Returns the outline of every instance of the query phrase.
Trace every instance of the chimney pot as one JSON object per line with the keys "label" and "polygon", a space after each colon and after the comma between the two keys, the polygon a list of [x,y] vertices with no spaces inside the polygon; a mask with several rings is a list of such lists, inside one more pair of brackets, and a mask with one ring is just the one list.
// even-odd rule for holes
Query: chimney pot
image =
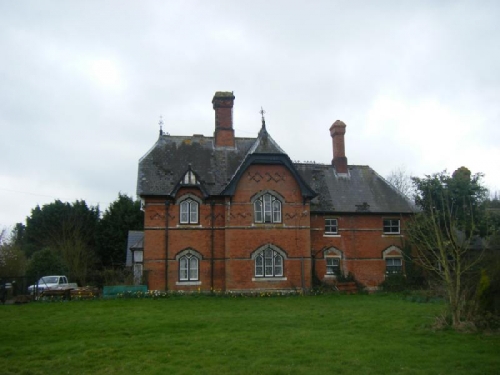
{"label": "chimney pot", "polygon": [[330,128],[330,133],[332,138],[333,148],[333,158],[332,163],[337,173],[348,173],[347,163],[347,159],[345,155],[345,144],[344,137],[346,130],[346,124],[339,120],[336,120]]}
{"label": "chimney pot", "polygon": [[234,104],[235,97],[233,92],[225,92],[219,91],[215,93],[212,102],[215,113],[215,130],[214,135],[215,143],[215,147],[235,147],[235,141],[233,125],[233,113],[232,109]]}

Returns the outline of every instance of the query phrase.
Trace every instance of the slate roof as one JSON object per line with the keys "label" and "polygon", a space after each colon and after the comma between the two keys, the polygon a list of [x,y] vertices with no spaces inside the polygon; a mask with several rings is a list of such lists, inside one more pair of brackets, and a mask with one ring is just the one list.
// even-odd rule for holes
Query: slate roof
{"label": "slate roof", "polygon": [[251,147],[255,142],[255,138],[235,138],[235,148],[213,148],[214,138],[200,135],[188,136],[179,136],[161,135],[151,150],[139,161],[137,189],[137,195],[171,195],[176,186],[191,165],[192,170],[198,175],[206,191],[211,195],[216,195],[220,194],[244,159]]}
{"label": "slate roof", "polygon": [[389,214],[402,213],[412,213],[414,209],[410,201],[401,194],[369,166],[348,165],[348,174],[337,175],[332,165],[316,164],[294,164],[298,171],[318,195],[311,202],[311,212],[339,213],[343,212],[348,213],[385,213]]}
{"label": "slate roof", "polygon": [[368,166],[348,166],[349,174],[336,175],[333,165],[292,163],[287,155],[267,132],[264,124],[257,138],[235,138],[235,148],[214,148],[214,138],[200,135],[188,136],[179,136],[161,135],[153,147],[139,162],[137,192],[139,196],[173,195],[180,181],[189,168],[195,172],[200,181],[202,191],[208,195],[233,195],[237,180],[246,167],[252,163],[267,164],[282,164],[289,168],[298,181],[304,197],[311,198],[311,211],[329,213],[384,213],[391,214],[412,212],[413,208],[410,202]]}

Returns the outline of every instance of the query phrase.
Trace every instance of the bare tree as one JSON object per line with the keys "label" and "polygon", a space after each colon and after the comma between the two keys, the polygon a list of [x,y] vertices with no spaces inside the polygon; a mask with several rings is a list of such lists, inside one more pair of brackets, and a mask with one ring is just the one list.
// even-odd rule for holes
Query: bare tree
{"label": "bare tree", "polygon": [[409,174],[404,166],[400,166],[390,172],[386,179],[391,185],[408,199],[412,199],[415,193],[414,185],[413,185],[410,174]]}
{"label": "bare tree", "polygon": [[416,202],[422,210],[415,214],[412,221],[407,225],[407,236],[413,247],[416,262],[437,278],[442,286],[446,296],[453,327],[457,328],[474,313],[474,306],[473,302],[477,286],[477,280],[474,273],[482,257],[484,249],[480,235],[479,227],[482,217],[482,205],[485,195],[485,190],[479,183],[481,175],[477,174],[471,177],[470,171],[463,167],[454,173],[452,177],[443,172],[421,179],[413,178],[417,189]]}
{"label": "bare tree", "polygon": [[[473,245],[477,238],[471,230],[469,233],[459,230],[451,207],[447,207],[445,212],[438,212],[434,206],[428,212],[417,214],[409,226],[407,231],[409,239],[414,246],[416,253],[415,261],[438,278],[444,287],[451,316],[453,326],[458,327],[461,323],[468,308],[467,304],[470,300],[476,286],[467,283],[470,274],[481,260],[483,252],[481,248],[474,250]],[[469,223],[473,228],[475,223]]]}
{"label": "bare tree", "polygon": [[90,268],[95,262],[95,255],[85,239],[83,234],[87,232],[83,227],[85,224],[77,217],[66,217],[60,224],[59,230],[48,234],[52,239],[51,249],[61,256],[68,268],[71,277],[84,285],[87,281],[88,272]]}

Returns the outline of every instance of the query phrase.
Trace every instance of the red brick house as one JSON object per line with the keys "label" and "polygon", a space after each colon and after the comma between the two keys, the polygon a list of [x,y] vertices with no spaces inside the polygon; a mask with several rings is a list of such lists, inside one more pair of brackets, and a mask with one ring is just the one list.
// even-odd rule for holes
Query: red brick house
{"label": "red brick house", "polygon": [[201,135],[176,136],[160,133],[157,143],[139,160],[137,193],[143,201],[145,216],[143,265],[150,289],[167,290],[203,290],[242,291],[310,289],[314,279],[332,283],[339,275],[351,273],[365,287],[375,287],[383,281],[387,272],[404,272],[404,263],[401,250],[402,223],[412,212],[411,204],[368,166],[348,165],[344,149],[345,124],[337,120],[330,128],[333,144],[333,161],[329,165],[293,163],[267,131],[264,118],[257,138],[235,138],[232,115],[235,96],[231,92],[217,92],[212,101],[215,112],[215,131],[212,138]]}

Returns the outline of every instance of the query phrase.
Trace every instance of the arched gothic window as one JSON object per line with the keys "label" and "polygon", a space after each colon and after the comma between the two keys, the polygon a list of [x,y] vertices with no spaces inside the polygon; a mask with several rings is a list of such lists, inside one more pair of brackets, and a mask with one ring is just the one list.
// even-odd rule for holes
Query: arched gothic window
{"label": "arched gothic window", "polygon": [[199,221],[199,206],[198,202],[194,201],[195,200],[189,198],[185,200],[180,203],[180,224],[197,224]]}
{"label": "arched gothic window", "polygon": [[255,259],[255,277],[282,277],[284,273],[283,272],[283,263],[284,265],[283,257],[279,252],[271,248],[267,248],[256,254]]}
{"label": "arched gothic window", "polygon": [[281,208],[281,201],[271,194],[267,193],[254,200],[254,219],[256,223],[279,223],[282,221]]}
{"label": "arched gothic window", "polygon": [[189,253],[184,255],[179,258],[179,281],[199,281],[199,259],[193,254]]}

